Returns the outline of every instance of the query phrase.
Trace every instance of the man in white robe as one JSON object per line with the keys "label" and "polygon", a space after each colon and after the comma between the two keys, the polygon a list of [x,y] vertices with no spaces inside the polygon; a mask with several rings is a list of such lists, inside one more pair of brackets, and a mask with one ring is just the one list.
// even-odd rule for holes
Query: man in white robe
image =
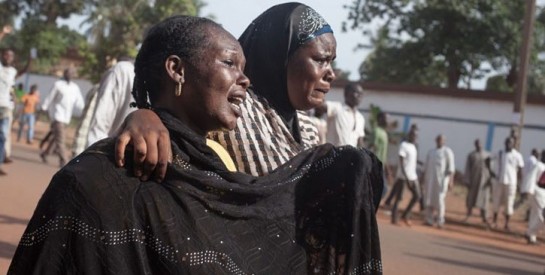
{"label": "man in white robe", "polygon": [[523,203],[529,199],[529,196],[533,195],[535,186],[535,182],[537,182],[537,165],[539,162],[539,158],[540,158],[538,150],[534,148],[531,152],[531,155],[526,159],[523,171],[523,176],[522,181],[519,192],[520,192],[520,196],[519,200],[515,203],[514,210],[518,209]]}
{"label": "man in white robe", "polygon": [[537,240],[536,236],[540,229],[544,229],[545,225],[545,189],[537,186],[537,182],[541,177],[545,176],[545,149],[541,155],[541,161],[537,162],[535,170],[536,175],[535,180],[533,183],[533,193],[528,197],[531,203],[530,210],[530,215],[528,224],[528,228],[526,233],[526,237],[529,244],[536,244]]}
{"label": "man in white robe", "polygon": [[[446,146],[445,145],[446,138],[442,134],[436,137],[436,148],[429,151],[426,158],[424,179],[425,187],[426,222],[429,225],[433,225],[435,220],[439,228],[443,228],[445,221],[445,198],[448,191],[451,187],[453,183],[453,179],[455,168],[454,159],[454,155],[451,149]],[[437,214],[433,215],[435,211]]]}

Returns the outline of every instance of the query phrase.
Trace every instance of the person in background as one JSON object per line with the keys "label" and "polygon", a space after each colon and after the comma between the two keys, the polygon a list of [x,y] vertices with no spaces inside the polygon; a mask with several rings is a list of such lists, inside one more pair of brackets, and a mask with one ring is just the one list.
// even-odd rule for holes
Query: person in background
{"label": "person in background", "polygon": [[386,129],[388,124],[388,113],[380,111],[377,115],[377,122],[376,126],[373,131],[373,138],[371,143],[370,148],[375,154],[382,163],[384,172],[384,182],[383,193],[382,197],[384,197],[388,191],[388,179],[390,176],[390,170],[389,166],[387,162],[388,154],[388,148],[389,142],[388,133]]}
{"label": "person in background", "polygon": [[25,125],[27,126],[27,133],[26,140],[27,144],[32,144],[34,135],[35,115],[37,103],[40,101],[38,88],[36,84],[31,86],[29,93],[22,96],[21,101],[23,103],[23,107],[22,114],[20,118],[18,135],[16,140],[19,142],[22,136]]}
{"label": "person in background", "polygon": [[528,227],[525,234],[528,244],[537,244],[537,235],[540,229],[545,229],[545,188],[537,186],[537,182],[541,181],[545,182],[545,150],[542,150],[541,154],[541,158],[536,164],[535,173],[536,177],[532,184],[534,185],[533,192],[532,194],[529,194],[529,201],[531,202],[530,211],[530,215],[528,223]]}
{"label": "person in background", "polygon": [[465,171],[464,176],[464,181],[468,189],[466,200],[467,213],[464,222],[467,222],[472,214],[473,207],[476,207],[480,209],[480,216],[483,222],[488,225],[487,214],[487,207],[490,197],[491,184],[490,163],[490,154],[482,148],[480,140],[476,139],[474,142],[475,150],[467,156]]}
{"label": "person in background", "polygon": [[[515,211],[529,199],[529,198],[534,192],[537,175],[536,176],[537,165],[540,160],[540,155],[538,150],[535,147],[531,152],[530,156],[526,159],[523,171],[522,178],[522,182],[519,189],[520,196],[518,201],[516,201],[514,207]],[[530,210],[529,207],[526,216],[526,220],[529,218]]]}
{"label": "person in background", "polygon": [[[3,163],[8,163],[13,161],[10,159],[11,151],[10,133],[13,116],[13,95],[12,88],[15,83],[16,78],[25,73],[30,66],[31,62],[30,56],[27,63],[23,69],[18,71],[13,65],[15,58],[15,54],[13,50],[9,49],[4,49],[1,51],[0,62],[0,176],[7,174],[2,168]],[[0,33],[0,41],[13,30],[11,26],[3,26],[3,27]]]}
{"label": "person in background", "polygon": [[[445,200],[448,190],[452,189],[455,169],[454,154],[450,148],[445,145],[446,139],[444,135],[438,135],[436,138],[436,148],[429,151],[426,159],[424,171],[424,179],[426,214],[426,224],[432,226],[436,223],[439,229],[444,228],[445,218]],[[434,212],[437,212],[435,216]]]}
{"label": "person in background", "polygon": [[87,146],[89,146],[97,141],[107,137],[113,137],[120,128],[128,114],[135,110],[135,108],[130,108],[130,103],[134,100],[131,94],[134,78],[134,66],[132,60],[125,58],[120,58],[120,61],[116,63],[113,67],[108,70],[102,78],[98,90],[97,98],[93,115],[90,122],[87,140]]}
{"label": "person in background", "polygon": [[336,146],[350,145],[356,147],[364,147],[365,127],[365,118],[357,109],[363,97],[363,90],[360,84],[354,83],[350,83],[344,87],[344,103],[342,103],[327,101],[320,107],[325,109],[327,114],[327,141]]}
{"label": "person in background", "polygon": [[90,123],[93,116],[96,104],[99,84],[95,84],[87,93],[85,99],[85,106],[80,117],[78,125],[77,125],[71,150],[73,158],[83,152],[87,147],[87,142],[89,130]]}
{"label": "person in background", "polygon": [[42,110],[47,111],[49,110],[49,115],[52,122],[51,124],[51,128],[53,135],[53,142],[49,144],[46,150],[39,154],[43,162],[47,162],[47,157],[55,146],[55,152],[59,157],[59,161],[60,167],[64,166],[68,159],[65,141],[65,128],[70,122],[74,111],[81,112],[84,107],[84,101],[79,87],[72,79],[75,73],[75,69],[70,67],[64,70],[63,78],[55,82],[51,90],[45,99],[42,105]]}
{"label": "person in background", "polygon": [[500,151],[498,158],[498,178],[497,182],[493,188],[493,209],[494,213],[493,218],[493,226],[497,228],[497,223],[498,213],[501,207],[503,206],[505,213],[505,223],[504,228],[506,231],[510,231],[509,222],[510,218],[514,211],[514,205],[518,181],[521,177],[521,170],[524,166],[523,156],[514,148],[515,139],[509,136],[505,141],[505,151]]}
{"label": "person in background", "polygon": [[417,131],[415,130],[409,132],[407,139],[401,143],[398,152],[399,160],[397,172],[396,181],[392,190],[393,194],[392,197],[394,201],[392,208],[391,219],[392,224],[398,224],[398,215],[397,211],[399,202],[402,197],[405,185],[408,187],[412,194],[412,197],[408,205],[402,215],[402,219],[406,225],[411,226],[410,217],[412,209],[419,200],[421,196],[417,172],[417,150],[415,144],[417,137]]}

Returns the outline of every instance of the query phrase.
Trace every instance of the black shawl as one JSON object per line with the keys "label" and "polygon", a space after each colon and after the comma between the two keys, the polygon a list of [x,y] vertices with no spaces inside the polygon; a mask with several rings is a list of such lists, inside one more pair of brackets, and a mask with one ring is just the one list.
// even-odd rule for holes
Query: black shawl
{"label": "black shawl", "polygon": [[301,3],[285,3],[272,7],[260,15],[248,26],[239,39],[247,60],[245,69],[245,73],[251,80],[255,94],[266,100],[277,112],[282,117],[297,141],[299,133],[296,116],[296,111],[289,101],[287,89],[287,65],[289,57],[303,44],[324,33],[332,32],[331,28],[323,18],[311,8]]}
{"label": "black shawl", "polygon": [[375,215],[382,189],[382,167],[377,158],[366,150],[325,145],[304,152],[266,176],[257,178],[245,174],[228,172],[214,152],[206,146],[203,138],[196,135],[183,124],[167,113],[158,111],[162,121],[170,131],[175,159],[168,169],[165,183],[141,182],[128,174],[132,167],[118,168],[114,165],[113,140],[105,140],[96,144],[74,159],[55,175],[41,199],[17,249],[8,274],[378,274],[382,272],[379,236]]}

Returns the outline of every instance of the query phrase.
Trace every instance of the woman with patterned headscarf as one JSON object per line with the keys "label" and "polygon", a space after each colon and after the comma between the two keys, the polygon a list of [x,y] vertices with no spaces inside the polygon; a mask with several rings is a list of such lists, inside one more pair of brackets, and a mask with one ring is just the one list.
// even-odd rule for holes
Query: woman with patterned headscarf
{"label": "woman with patterned headscarf", "polygon": [[[252,22],[239,39],[247,60],[245,71],[252,83],[246,101],[241,105],[243,114],[233,131],[223,131],[211,133],[210,137],[225,147],[233,159],[239,171],[258,176],[267,174],[293,157],[303,150],[316,146],[319,142],[316,129],[308,116],[301,111],[309,110],[324,103],[324,98],[335,78],[332,63],[336,56],[336,41],[330,26],[318,13],[308,6],[298,3],[285,3],[270,8]],[[156,178],[162,178],[165,172],[168,158],[167,148],[168,136],[157,116],[152,112],[141,110],[128,117],[126,130],[118,137],[118,164],[123,165],[124,161],[122,153],[128,141],[133,142],[138,160],[135,167],[135,175],[140,176],[143,172],[145,180],[154,168]],[[139,165],[145,160],[143,167]]]}

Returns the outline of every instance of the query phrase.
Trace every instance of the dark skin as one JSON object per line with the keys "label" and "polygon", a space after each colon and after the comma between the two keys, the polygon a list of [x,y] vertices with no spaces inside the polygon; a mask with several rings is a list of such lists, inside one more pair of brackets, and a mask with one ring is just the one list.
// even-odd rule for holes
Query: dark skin
{"label": "dark skin", "polygon": [[[332,82],[336,77],[332,67],[332,63],[336,56],[336,42],[333,34],[327,33],[319,36],[296,50],[287,65],[288,77],[288,93],[292,106],[298,110],[307,110],[323,104],[325,95],[329,90]],[[134,156],[135,175],[144,180],[150,177],[158,182],[162,181],[166,172],[167,163],[171,161],[170,141],[168,132],[155,113],[148,110],[139,110],[132,113],[126,118],[123,132],[117,137],[116,146],[116,164],[121,167],[125,164],[124,151],[126,146],[132,144],[136,152]]]}
{"label": "dark skin", "polygon": [[[245,99],[246,91],[250,84],[249,80],[244,74],[245,59],[238,41],[223,29],[215,26],[209,26],[205,29],[208,33],[209,47],[201,51],[198,64],[194,65],[175,55],[169,56],[165,61],[165,69],[160,87],[160,96],[152,104],[154,108],[160,108],[168,110],[190,128],[204,138],[210,130],[233,129],[240,114],[238,107]],[[154,171],[166,170],[167,161],[153,160],[157,165],[151,166],[146,165],[135,167],[135,175],[146,181],[149,175]],[[170,154],[170,142],[168,138],[168,132],[160,132],[161,139],[169,142],[152,147],[145,148],[164,150],[159,154]],[[141,151],[135,145],[135,163],[142,163],[146,155],[157,155],[157,152]],[[174,92],[179,84],[182,83],[182,92],[180,96],[176,96]],[[118,150],[126,145],[120,146],[121,139],[117,139],[116,154],[124,154]],[[154,175],[156,180],[162,181],[164,175]]]}
{"label": "dark skin", "polygon": [[[15,55],[14,51],[10,49],[7,49],[2,51],[1,60],[0,60],[3,66],[13,66],[13,64],[15,60]],[[17,70],[17,74],[15,78],[17,78],[26,73],[29,69],[32,62],[32,59],[30,55],[29,56],[27,63],[23,69],[19,70]],[[1,33],[0,34],[0,41],[7,35],[11,33],[12,31],[12,27],[10,26],[4,26]]]}

